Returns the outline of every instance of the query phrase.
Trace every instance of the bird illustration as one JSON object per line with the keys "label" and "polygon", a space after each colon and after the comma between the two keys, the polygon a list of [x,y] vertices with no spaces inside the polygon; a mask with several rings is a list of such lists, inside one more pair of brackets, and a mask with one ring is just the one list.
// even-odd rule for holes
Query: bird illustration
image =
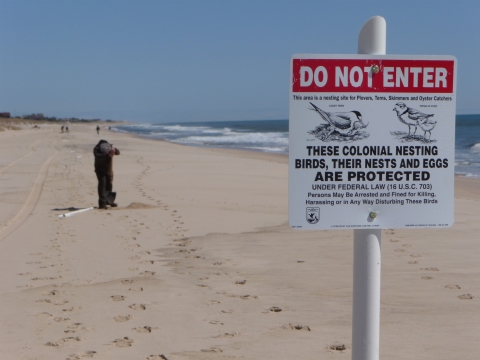
{"label": "bird illustration", "polygon": [[[421,121],[418,121],[418,124],[420,127],[424,132],[424,139],[429,141],[431,137],[431,132],[437,123],[437,121],[435,121],[429,118],[425,118]],[[428,139],[426,138],[426,134],[427,132],[429,133],[429,137]]]}
{"label": "bird illustration", "polygon": [[326,140],[332,133],[337,132],[342,135],[347,136],[352,136],[356,134],[359,130],[368,126],[368,124],[365,125],[362,120],[362,114],[358,111],[342,112],[338,112],[332,113],[324,111],[312,103],[309,103],[313,106],[313,110],[319,114],[329,125],[330,129],[329,133],[325,136],[324,140]]}
{"label": "bird illustration", "polygon": [[415,109],[407,107],[405,103],[400,102],[395,105],[394,110],[397,114],[398,119],[409,127],[409,132],[408,137],[412,136],[411,133],[411,128],[413,125],[415,129],[413,133],[413,137],[415,135],[418,125],[424,130],[424,137],[426,140],[426,132],[428,131],[431,137],[431,130],[436,126],[436,122],[429,118],[435,115],[433,114],[425,114]]}

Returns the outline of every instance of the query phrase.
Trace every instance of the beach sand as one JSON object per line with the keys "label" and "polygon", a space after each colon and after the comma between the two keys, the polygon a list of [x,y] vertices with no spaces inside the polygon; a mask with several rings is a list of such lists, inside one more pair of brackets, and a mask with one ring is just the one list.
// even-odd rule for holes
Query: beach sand
{"label": "beach sand", "polygon": [[[24,124],[21,130],[0,131],[0,359],[171,359],[351,359],[351,327],[353,231],[293,231],[288,227],[287,157],[253,152],[187,147],[161,141],[146,140],[102,129],[97,136],[95,124],[71,124],[69,133],[60,133],[60,125],[41,124],[39,130]],[[382,238],[381,359],[477,359],[480,352],[480,220],[480,180],[456,177],[455,224],[450,229],[384,230]],[[120,149],[121,155],[114,158],[115,186],[118,208],[86,211],[65,219],[58,216],[71,210],[98,206],[92,149],[99,139],[106,139]]]}

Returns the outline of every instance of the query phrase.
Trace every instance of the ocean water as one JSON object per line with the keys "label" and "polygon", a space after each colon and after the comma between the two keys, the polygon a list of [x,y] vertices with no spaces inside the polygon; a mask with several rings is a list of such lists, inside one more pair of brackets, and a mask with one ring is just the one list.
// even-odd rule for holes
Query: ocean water
{"label": "ocean water", "polygon": [[[249,150],[283,154],[288,154],[288,120],[263,120],[258,121],[198,122],[170,124],[132,124],[116,126],[112,129],[117,131],[131,133],[153,139],[165,140],[181,144],[194,146],[228,148]],[[476,115],[456,115],[455,173],[470,177],[480,177],[480,114]]]}
{"label": "ocean water", "polygon": [[186,145],[254,150],[275,153],[288,154],[288,120],[263,120],[261,121],[239,121],[217,122],[200,122],[169,124],[132,124],[113,127],[113,130],[132,133],[154,139],[160,139]]}
{"label": "ocean water", "polygon": [[456,118],[455,151],[455,173],[470,177],[480,177],[480,114],[473,115],[457,115]]}

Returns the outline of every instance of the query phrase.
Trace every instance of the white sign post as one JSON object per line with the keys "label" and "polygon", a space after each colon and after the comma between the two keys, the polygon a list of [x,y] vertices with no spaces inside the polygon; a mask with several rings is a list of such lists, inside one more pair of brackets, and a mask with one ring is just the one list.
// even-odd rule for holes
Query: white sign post
{"label": "white sign post", "polygon": [[359,35],[358,55],[293,55],[291,62],[290,113],[289,128],[289,220],[292,228],[309,230],[332,229],[354,229],[354,290],[352,354],[354,359],[378,359],[379,339],[380,277],[380,258],[381,228],[404,228],[447,227],[453,225],[453,208],[456,60],[453,56],[386,56],[386,23],[382,17],[372,17],[364,26]]}
{"label": "white sign post", "polygon": [[[381,229],[355,229],[354,234],[353,288],[352,323],[352,360],[378,360],[380,343],[380,305],[381,283],[381,244],[382,234]],[[383,17],[373,17],[365,24],[360,32],[358,42],[358,54],[386,55],[386,23]]]}

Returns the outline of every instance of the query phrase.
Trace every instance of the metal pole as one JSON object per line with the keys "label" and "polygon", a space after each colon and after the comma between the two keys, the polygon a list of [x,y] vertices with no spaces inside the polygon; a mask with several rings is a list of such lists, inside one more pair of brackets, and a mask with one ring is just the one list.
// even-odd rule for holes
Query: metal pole
{"label": "metal pole", "polygon": [[[360,229],[354,231],[353,297],[352,342],[352,360],[379,360],[380,315],[380,290],[381,268],[381,229]],[[369,19],[361,29],[358,40],[358,54],[386,55],[386,23],[383,17],[377,16]]]}

